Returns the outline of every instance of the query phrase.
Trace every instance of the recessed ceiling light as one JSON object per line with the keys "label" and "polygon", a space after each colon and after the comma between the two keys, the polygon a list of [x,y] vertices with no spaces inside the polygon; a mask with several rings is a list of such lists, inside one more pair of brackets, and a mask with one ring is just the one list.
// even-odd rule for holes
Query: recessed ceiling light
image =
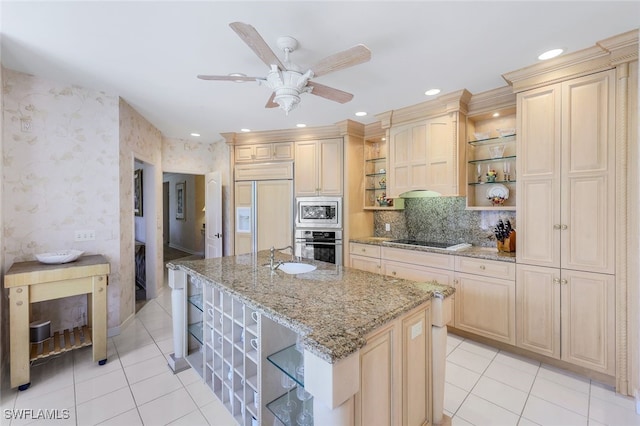
{"label": "recessed ceiling light", "polygon": [[250,132],[251,130],[247,128],[243,128],[239,130],[241,130],[241,132]]}
{"label": "recessed ceiling light", "polygon": [[357,112],[356,111],[355,115],[360,117],[368,115],[367,114],[367,112],[361,111]]}
{"label": "recessed ceiling light", "polygon": [[295,125],[297,126],[295,127],[302,128],[306,127],[306,124],[302,123],[299,123]]}
{"label": "recessed ceiling light", "polygon": [[194,133],[196,132],[190,134],[190,135],[195,137],[199,137],[201,135],[198,133]]}
{"label": "recessed ceiling light", "polygon": [[492,116],[495,118],[495,117],[499,117],[500,115],[500,113],[498,112],[494,112]]}
{"label": "recessed ceiling light", "polygon": [[538,56],[539,61],[540,60],[547,60],[553,58],[562,54],[564,50],[559,48],[557,49],[553,49],[545,52]]}
{"label": "recessed ceiling light", "polygon": [[439,89],[430,89],[425,92],[425,95],[429,96],[433,96],[439,94],[441,90]]}

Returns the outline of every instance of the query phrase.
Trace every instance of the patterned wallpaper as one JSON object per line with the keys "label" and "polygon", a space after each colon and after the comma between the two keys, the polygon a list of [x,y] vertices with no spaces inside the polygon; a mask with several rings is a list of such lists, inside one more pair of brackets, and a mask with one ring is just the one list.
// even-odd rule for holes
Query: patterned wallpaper
{"label": "patterned wallpaper", "polygon": [[145,178],[152,170],[155,177],[155,200],[147,194],[145,198],[145,227],[157,230],[155,244],[147,240],[146,253],[147,258],[155,256],[156,262],[155,273],[147,274],[147,283],[155,282],[157,290],[162,287],[164,274],[162,256],[161,251],[156,249],[162,246],[162,191],[162,135],[155,127],[123,100],[119,100],[119,187],[121,204],[120,213],[120,226],[119,230],[121,269],[122,284],[120,300],[120,313],[119,324],[123,323],[135,314],[135,281],[134,252],[133,174],[135,158],[148,164],[145,168]]}
{"label": "patterned wallpaper", "polygon": [[[103,254],[110,261],[112,270],[108,292],[108,323],[110,327],[119,324],[120,287],[119,234],[120,209],[118,163],[118,98],[103,92],[83,88],[68,84],[53,82],[10,70],[3,69],[3,154],[2,189],[4,264],[5,271],[16,261],[34,260],[34,254],[62,249],[77,249],[89,254]],[[85,323],[86,304],[84,295],[34,304],[32,308],[32,319],[51,319],[53,331]],[[95,230],[95,241],[74,242],[74,230]]]}

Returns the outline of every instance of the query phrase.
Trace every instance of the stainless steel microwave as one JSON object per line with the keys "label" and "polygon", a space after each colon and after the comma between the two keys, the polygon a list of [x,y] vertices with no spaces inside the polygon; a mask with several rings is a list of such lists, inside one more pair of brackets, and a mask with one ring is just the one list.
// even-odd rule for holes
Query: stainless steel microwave
{"label": "stainless steel microwave", "polygon": [[342,197],[298,197],[296,200],[296,228],[342,228]]}

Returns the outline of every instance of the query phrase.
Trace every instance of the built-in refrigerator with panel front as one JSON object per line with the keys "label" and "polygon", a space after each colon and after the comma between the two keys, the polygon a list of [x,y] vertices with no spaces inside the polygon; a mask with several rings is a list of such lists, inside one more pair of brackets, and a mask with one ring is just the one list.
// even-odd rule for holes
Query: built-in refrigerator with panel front
{"label": "built-in refrigerator with panel front", "polygon": [[272,247],[280,248],[292,245],[293,211],[293,164],[288,162],[279,163],[253,164],[237,166],[235,172],[235,255],[266,250]]}

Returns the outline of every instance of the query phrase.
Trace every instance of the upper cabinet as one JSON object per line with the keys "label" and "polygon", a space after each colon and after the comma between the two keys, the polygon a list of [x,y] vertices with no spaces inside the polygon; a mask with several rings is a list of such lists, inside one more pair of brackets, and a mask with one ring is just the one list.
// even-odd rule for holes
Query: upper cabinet
{"label": "upper cabinet", "polygon": [[615,99],[615,71],[604,71],[518,94],[519,126],[518,185],[519,199],[522,203],[518,211],[517,223],[520,231],[517,250],[519,263],[613,274],[615,270],[616,191],[614,127]]}
{"label": "upper cabinet", "polygon": [[466,131],[466,103],[470,97],[470,93],[464,90],[411,107],[379,115],[383,128],[388,128],[388,149],[387,192],[389,197],[394,198],[407,191],[420,190],[430,190],[445,195],[463,195],[467,192],[464,183],[465,168],[461,164],[464,158],[464,142]]}
{"label": "upper cabinet", "polygon": [[294,142],[283,142],[279,143],[256,144],[248,145],[235,145],[235,159],[236,163],[269,161],[290,160],[294,159]]}
{"label": "upper cabinet", "polygon": [[295,142],[295,196],[339,196],[343,194],[343,139],[339,138]]}

